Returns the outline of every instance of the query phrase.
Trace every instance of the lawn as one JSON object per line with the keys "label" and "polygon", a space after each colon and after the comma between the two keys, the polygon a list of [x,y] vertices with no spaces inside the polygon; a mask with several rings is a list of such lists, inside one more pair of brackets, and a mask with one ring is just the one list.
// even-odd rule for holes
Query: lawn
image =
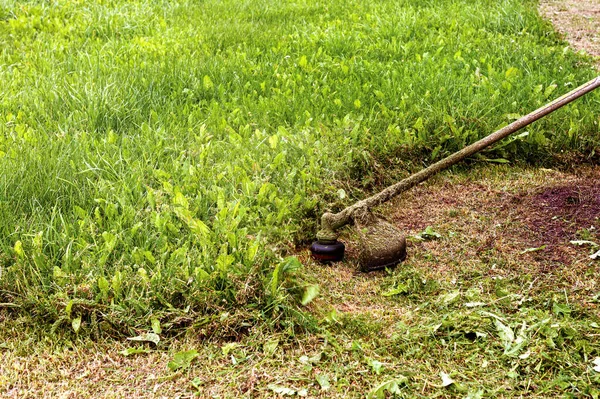
{"label": "lawn", "polygon": [[[149,325],[151,319],[172,320],[192,314],[211,317],[225,310],[241,309],[267,319],[281,310],[280,277],[271,278],[273,268],[289,269],[290,243],[311,238],[319,212],[363,196],[364,190],[439,158],[594,76],[584,58],[573,53],[538,15],[533,1],[342,1],[310,2],[61,1],[3,2],[0,11],[0,78],[4,82],[0,91],[0,228],[1,300],[58,327],[81,322],[82,328],[104,320],[116,329]],[[556,155],[590,156],[598,145],[597,94],[530,128],[528,135],[482,156],[487,159],[545,161]],[[382,182],[382,166],[393,170]]]}
{"label": "lawn", "polygon": [[[497,129],[597,75],[589,58],[572,50],[537,12],[537,2],[510,0],[227,1],[147,1],[143,0],[7,1],[0,2],[0,199],[0,300],[5,328],[17,337],[25,331],[50,331],[51,341],[137,337],[168,340],[190,331],[202,337],[235,340],[258,328],[268,342],[270,334],[326,336],[345,330],[334,315],[324,315],[322,298],[303,308],[299,303],[306,289],[325,282],[302,250],[315,233],[319,215],[326,209],[337,210]],[[556,167],[574,162],[597,162],[600,151],[599,96],[596,92],[533,125],[515,139],[509,139],[471,160],[475,163],[514,163]],[[587,335],[589,314],[544,295],[524,317],[478,315],[494,323],[482,335],[506,328],[503,341],[508,356],[523,354],[510,343],[547,326],[544,317],[583,315],[568,327]],[[450,295],[445,309],[459,298],[505,306],[501,295],[490,299],[488,291],[458,291],[436,276],[434,286],[403,288],[402,279],[414,280],[423,272],[408,267],[377,280],[392,299],[405,296],[417,307],[430,302],[427,296]],[[596,242],[595,232],[580,232],[569,239]],[[586,363],[599,349],[592,344],[579,352]],[[471,325],[471,315],[460,311],[452,323]],[[370,320],[357,319],[356,328],[370,335]],[[436,313],[422,323],[432,328],[439,324]],[[446,329],[414,332],[420,339]],[[506,294],[528,296],[511,285]],[[476,267],[486,268],[499,263],[491,259]],[[463,336],[480,346],[479,336]],[[405,354],[417,349],[410,339]],[[472,264],[465,256],[460,271]],[[531,252],[547,243],[536,241]],[[576,388],[590,390],[577,379]],[[369,378],[352,393],[365,389]],[[373,372],[383,367],[371,362]],[[413,334],[410,325],[401,334]]]}

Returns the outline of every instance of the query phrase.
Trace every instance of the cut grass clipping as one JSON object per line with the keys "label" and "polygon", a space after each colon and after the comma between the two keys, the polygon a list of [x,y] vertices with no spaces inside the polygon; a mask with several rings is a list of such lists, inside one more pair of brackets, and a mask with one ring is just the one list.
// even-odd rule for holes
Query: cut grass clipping
{"label": "cut grass clipping", "polygon": [[[283,1],[8,1],[0,4],[0,271],[0,300],[10,312],[30,315],[39,321],[82,332],[111,333],[150,325],[153,318],[161,320],[167,331],[192,324],[219,323],[223,311],[237,311],[239,323],[280,314],[287,309],[286,274],[300,266],[295,259],[283,259],[291,241],[305,239],[315,230],[315,217],[327,202],[338,206],[363,194],[339,195],[335,182],[360,178],[363,187],[376,182],[371,167],[409,162],[428,163],[478,138],[594,76],[588,61],[570,51],[538,14],[533,1]],[[529,128],[527,132],[483,155],[488,159],[543,159],[566,151],[576,155],[593,155],[598,145],[598,95],[592,95]]]}

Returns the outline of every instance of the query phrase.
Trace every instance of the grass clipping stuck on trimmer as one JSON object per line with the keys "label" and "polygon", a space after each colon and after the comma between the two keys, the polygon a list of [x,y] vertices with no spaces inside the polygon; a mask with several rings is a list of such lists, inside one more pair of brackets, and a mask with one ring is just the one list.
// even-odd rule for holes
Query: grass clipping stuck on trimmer
{"label": "grass clipping stuck on trimmer", "polygon": [[406,257],[406,238],[398,228],[385,220],[373,214],[370,210],[364,208],[354,214],[354,222],[357,230],[361,245],[359,249],[359,259],[361,271],[372,271],[394,266],[403,261]]}
{"label": "grass clipping stuck on trimmer", "polygon": [[406,242],[405,238],[398,228],[372,214],[371,209],[388,201],[396,196],[470,156],[491,145],[595,89],[600,87],[600,76],[590,81],[501,129],[449,156],[370,197],[354,204],[335,214],[327,212],[321,216],[321,228],[317,234],[317,241],[312,244],[310,248],[313,258],[324,263],[339,261],[343,259],[345,246],[337,240],[339,235],[338,230],[347,224],[354,223],[358,230],[358,235],[360,240],[359,259],[362,271],[371,271],[393,266],[403,261],[406,257]]}

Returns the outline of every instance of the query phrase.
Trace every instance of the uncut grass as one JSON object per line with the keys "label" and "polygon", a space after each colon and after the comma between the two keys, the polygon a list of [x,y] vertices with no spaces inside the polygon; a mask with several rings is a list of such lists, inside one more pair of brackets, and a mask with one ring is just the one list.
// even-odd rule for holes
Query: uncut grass
{"label": "uncut grass", "polygon": [[[268,317],[281,311],[281,275],[292,266],[281,260],[293,240],[307,239],[325,202],[335,208],[363,195],[355,186],[367,187],[378,179],[369,173],[370,167],[427,163],[463,146],[593,76],[589,61],[567,49],[548,24],[539,18],[533,1],[282,2],[159,2],[118,0],[109,2],[4,2],[0,7],[0,121],[0,233],[1,297],[13,312],[29,313],[60,328],[82,318],[84,328],[106,320],[104,331],[147,327],[153,317],[176,328],[189,324],[199,312],[217,319],[223,311],[239,308],[243,319]],[[562,151],[592,157],[598,144],[597,95],[591,95],[529,129],[529,135],[498,148],[485,157],[545,160]],[[351,181],[346,200],[339,200],[336,181]],[[277,264],[281,273],[270,274]]]}

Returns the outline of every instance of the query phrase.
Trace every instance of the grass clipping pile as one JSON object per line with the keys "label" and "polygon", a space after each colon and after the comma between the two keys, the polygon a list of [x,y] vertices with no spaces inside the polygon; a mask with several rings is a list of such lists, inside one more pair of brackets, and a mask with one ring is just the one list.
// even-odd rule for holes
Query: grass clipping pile
{"label": "grass clipping pile", "polygon": [[361,242],[359,254],[360,266],[360,270],[364,272],[373,271],[395,266],[406,258],[406,239],[400,230],[392,224],[375,215],[365,208],[363,208],[353,216]]}

